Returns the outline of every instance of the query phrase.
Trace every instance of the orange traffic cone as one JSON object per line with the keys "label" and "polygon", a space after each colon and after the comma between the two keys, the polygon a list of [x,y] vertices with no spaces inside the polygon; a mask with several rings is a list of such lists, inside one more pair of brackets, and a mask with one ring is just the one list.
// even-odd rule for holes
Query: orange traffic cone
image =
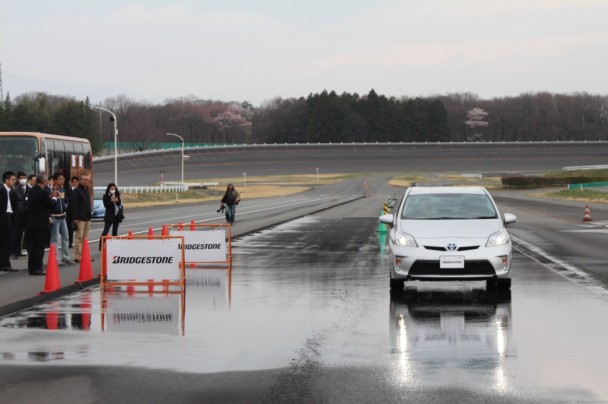
{"label": "orange traffic cone", "polygon": [[585,205],[584,215],[583,220],[583,222],[590,222],[592,221],[590,209],[589,209],[588,205]]}
{"label": "orange traffic cone", "polygon": [[57,263],[55,245],[51,243],[48,259],[47,270],[44,290],[40,292],[40,294],[53,292],[60,288],[60,282]]}
{"label": "orange traffic cone", "polygon": [[89,280],[93,279],[92,267],[91,262],[89,246],[87,238],[84,238],[82,248],[82,255],[80,264],[80,268],[79,277],[77,283],[89,281]]}
{"label": "orange traffic cone", "polygon": [[167,237],[169,236],[168,227],[167,225],[163,225],[162,230],[162,237]]}
{"label": "orange traffic cone", "polygon": [[178,226],[178,230],[181,231],[183,231],[183,222],[179,222]]}
{"label": "orange traffic cone", "polygon": [[195,231],[196,229],[196,225],[194,220],[191,220],[190,229],[191,231]]}
{"label": "orange traffic cone", "polygon": [[132,230],[129,230],[128,235],[128,239],[133,239],[134,235]]}
{"label": "orange traffic cone", "polygon": [[154,237],[154,229],[151,227],[150,226],[148,233],[148,239],[153,239]]}

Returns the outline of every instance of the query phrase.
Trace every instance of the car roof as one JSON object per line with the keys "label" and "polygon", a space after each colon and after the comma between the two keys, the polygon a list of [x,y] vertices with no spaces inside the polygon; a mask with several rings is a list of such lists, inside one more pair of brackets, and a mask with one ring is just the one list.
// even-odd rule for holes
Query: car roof
{"label": "car roof", "polygon": [[445,186],[431,187],[424,186],[422,187],[411,187],[410,195],[417,195],[440,194],[486,194],[487,192],[485,188],[480,186],[467,186],[449,187]]}

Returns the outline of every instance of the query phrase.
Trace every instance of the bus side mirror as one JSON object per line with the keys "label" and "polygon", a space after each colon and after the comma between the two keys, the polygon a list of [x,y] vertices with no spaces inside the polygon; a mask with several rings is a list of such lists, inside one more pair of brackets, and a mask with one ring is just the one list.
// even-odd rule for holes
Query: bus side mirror
{"label": "bus side mirror", "polygon": [[44,157],[40,157],[37,159],[38,167],[38,173],[42,173],[42,174],[46,173],[46,158]]}

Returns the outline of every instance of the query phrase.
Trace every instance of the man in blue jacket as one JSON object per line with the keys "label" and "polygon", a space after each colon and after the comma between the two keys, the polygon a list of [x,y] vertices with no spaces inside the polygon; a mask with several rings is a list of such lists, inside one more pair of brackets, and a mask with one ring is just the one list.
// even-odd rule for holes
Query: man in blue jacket
{"label": "man in blue jacket", "polygon": [[[50,242],[56,246],[58,266],[65,264],[72,265],[76,263],[70,259],[68,248],[69,248],[69,237],[66,219],[67,209],[68,211],[69,203],[64,187],[65,177],[60,173],[55,173],[53,176],[54,183],[52,191],[53,200],[52,198],[53,205],[50,212],[51,222],[51,235]],[[59,253],[58,244],[58,239],[61,235],[61,254]]]}

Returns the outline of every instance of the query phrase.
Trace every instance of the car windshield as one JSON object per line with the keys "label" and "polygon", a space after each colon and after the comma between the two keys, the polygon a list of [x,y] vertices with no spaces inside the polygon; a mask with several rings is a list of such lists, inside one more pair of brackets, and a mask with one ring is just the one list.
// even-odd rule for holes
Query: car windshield
{"label": "car windshield", "polygon": [[414,220],[437,220],[444,219],[461,220],[484,219],[497,219],[497,213],[491,201],[487,195],[483,194],[468,194],[446,193],[444,194],[434,194],[412,195],[407,198],[401,215],[401,219]]}

